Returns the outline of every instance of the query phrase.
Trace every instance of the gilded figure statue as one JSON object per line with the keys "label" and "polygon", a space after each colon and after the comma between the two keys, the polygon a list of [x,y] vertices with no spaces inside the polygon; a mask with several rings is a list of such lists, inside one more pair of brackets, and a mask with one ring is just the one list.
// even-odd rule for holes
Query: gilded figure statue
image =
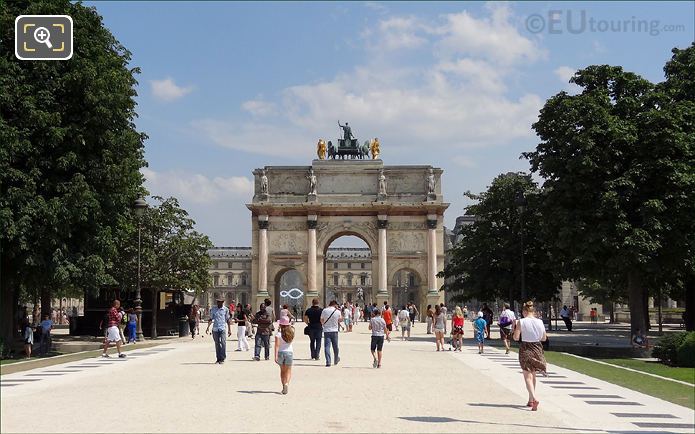
{"label": "gilded figure statue", "polygon": [[326,159],[327,151],[327,147],[326,143],[323,139],[319,139],[319,140],[317,144],[317,155],[320,160],[322,160]]}
{"label": "gilded figure statue", "polygon": [[371,142],[370,147],[372,155],[372,159],[378,159],[379,157],[380,151],[380,147],[378,138],[373,138],[375,139]]}

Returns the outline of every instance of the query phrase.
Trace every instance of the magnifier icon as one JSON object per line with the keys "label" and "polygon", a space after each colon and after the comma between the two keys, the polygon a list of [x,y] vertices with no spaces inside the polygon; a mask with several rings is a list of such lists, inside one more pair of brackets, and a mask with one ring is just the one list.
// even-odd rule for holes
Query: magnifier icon
{"label": "magnifier icon", "polygon": [[34,38],[36,42],[46,44],[49,49],[51,49],[52,45],[50,41],[50,32],[44,27],[40,27],[36,28],[33,34]]}

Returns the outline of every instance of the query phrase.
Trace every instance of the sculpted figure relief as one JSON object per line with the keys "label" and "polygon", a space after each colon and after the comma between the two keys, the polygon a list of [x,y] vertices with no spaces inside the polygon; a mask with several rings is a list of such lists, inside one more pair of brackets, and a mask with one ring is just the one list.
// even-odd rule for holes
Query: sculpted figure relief
{"label": "sculpted figure relief", "polygon": [[265,170],[262,170],[261,174],[260,185],[260,193],[263,194],[268,194],[268,187],[269,187],[268,183],[268,179]]}
{"label": "sculpted figure relief", "polygon": [[309,180],[309,195],[317,195],[317,179],[314,173],[313,168],[311,168],[307,176]]}
{"label": "sculpted figure relief", "polygon": [[436,180],[435,179],[434,174],[432,169],[429,169],[429,171],[427,177],[427,194],[430,195],[435,195]]}
{"label": "sculpted figure relief", "polygon": [[386,195],[386,178],[382,169],[381,171],[380,169],[379,180],[379,187],[378,189],[379,195]]}

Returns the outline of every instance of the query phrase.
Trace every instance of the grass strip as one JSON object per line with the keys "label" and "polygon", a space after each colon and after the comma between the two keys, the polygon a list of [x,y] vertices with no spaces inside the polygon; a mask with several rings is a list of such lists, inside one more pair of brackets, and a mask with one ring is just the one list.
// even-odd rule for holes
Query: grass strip
{"label": "grass strip", "polygon": [[671,402],[695,410],[695,394],[692,387],[624,370],[617,367],[608,366],[581,359],[557,352],[549,351],[544,354],[548,363],[572,370],[595,378]]}
{"label": "grass strip", "polygon": [[637,370],[681,381],[687,382],[691,384],[695,384],[695,368],[677,367],[671,367],[659,362],[648,361],[632,359],[599,359],[600,361]]}

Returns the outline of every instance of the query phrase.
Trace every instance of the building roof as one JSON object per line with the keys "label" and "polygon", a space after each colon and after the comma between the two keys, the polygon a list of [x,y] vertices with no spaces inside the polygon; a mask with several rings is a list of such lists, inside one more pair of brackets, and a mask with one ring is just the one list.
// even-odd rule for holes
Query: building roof
{"label": "building roof", "polygon": [[212,258],[230,258],[251,259],[251,247],[213,247],[212,249],[208,249],[208,255]]}

